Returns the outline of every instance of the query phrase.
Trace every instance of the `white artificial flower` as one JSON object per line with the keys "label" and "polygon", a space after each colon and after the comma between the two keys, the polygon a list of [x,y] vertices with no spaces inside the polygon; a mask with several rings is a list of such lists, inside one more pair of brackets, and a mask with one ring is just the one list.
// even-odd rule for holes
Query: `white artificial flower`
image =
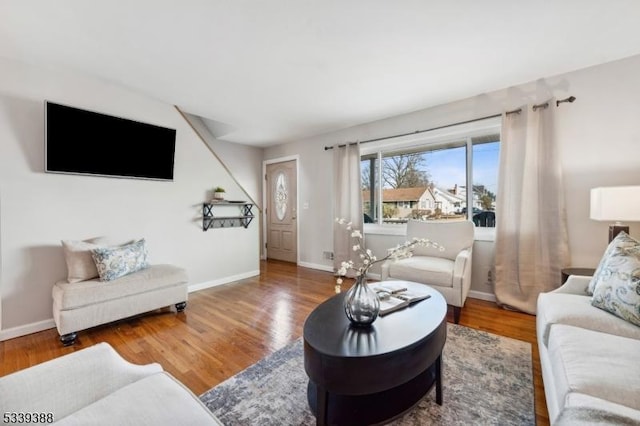
{"label": "white artificial flower", "polygon": [[351,233],[351,237],[356,238],[362,238],[362,235],[360,231],[359,230],[355,230]]}
{"label": "white artificial flower", "polygon": [[338,278],[336,281],[337,284],[340,285],[343,283],[343,279],[342,278]]}
{"label": "white artificial flower", "polygon": [[354,245],[353,247],[353,251],[358,251],[360,249],[360,245]]}

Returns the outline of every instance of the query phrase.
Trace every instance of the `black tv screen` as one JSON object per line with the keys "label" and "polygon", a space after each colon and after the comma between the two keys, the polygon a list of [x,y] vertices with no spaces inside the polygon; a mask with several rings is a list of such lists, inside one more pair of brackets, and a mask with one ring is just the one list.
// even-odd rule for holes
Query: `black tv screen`
{"label": "black tv screen", "polygon": [[176,130],[63,105],[45,101],[45,172],[95,175],[162,180],[173,180]]}

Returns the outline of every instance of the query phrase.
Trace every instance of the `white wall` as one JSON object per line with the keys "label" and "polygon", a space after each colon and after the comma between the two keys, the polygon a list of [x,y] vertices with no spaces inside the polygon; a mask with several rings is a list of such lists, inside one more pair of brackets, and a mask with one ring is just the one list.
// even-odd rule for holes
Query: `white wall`
{"label": "white wall", "polygon": [[[332,249],[331,233],[325,231],[332,226],[332,197],[330,185],[332,172],[331,151],[323,151],[324,145],[389,136],[430,128],[490,115],[517,108],[528,103],[540,103],[554,96],[560,99],[573,95],[578,99],[572,104],[562,104],[557,110],[555,132],[556,142],[559,146],[564,173],[571,257],[573,266],[596,267],[607,243],[607,224],[589,220],[589,190],[596,186],[640,184],[640,64],[640,55],[630,58],[553,77],[394,117],[292,143],[265,149],[265,159],[300,154],[301,184],[299,188],[299,200],[309,203],[309,209],[301,211],[298,217],[301,235],[301,262],[330,267],[332,262],[322,259],[322,252]],[[484,242],[475,246],[474,262],[482,269],[493,259],[493,244]],[[474,270],[473,291],[487,291],[486,274],[480,270]],[[631,234],[640,238],[640,224],[631,224]],[[398,238],[388,237],[390,247]]]}
{"label": "white wall", "polygon": [[[259,230],[258,249],[262,256],[263,238],[263,218],[261,213],[262,207],[262,184],[263,180],[262,163],[264,149],[241,144],[224,141],[215,138],[206,121],[195,115],[183,113],[199,135],[210,148],[218,159],[231,174],[246,196],[241,198],[255,204],[253,211],[256,217],[254,221]],[[229,195],[225,194],[225,199],[234,200]],[[214,183],[211,190],[216,186],[221,186]]]}
{"label": "white wall", "polygon": [[[102,235],[121,237],[141,236],[147,238],[152,263],[173,263],[187,268],[192,285],[201,287],[259,274],[258,227],[255,222],[248,229],[232,228],[203,231],[201,225],[201,203],[208,199],[213,185],[225,186],[229,199],[243,199],[244,193],[174,107],[109,83],[63,70],[36,68],[19,63],[0,60],[0,211],[0,251],[1,257],[0,293],[2,304],[1,339],[51,324],[52,312],[51,288],[55,281],[66,277],[66,269],[60,244],[60,239],[82,239]],[[177,129],[174,182],[51,174],[44,174],[44,99],[91,110]],[[95,155],[110,147],[95,146]],[[92,143],[90,130],[87,134],[87,143]]]}
{"label": "white wall", "polygon": [[[218,158],[231,172],[232,176],[237,182],[245,193],[258,208],[262,209],[262,162],[265,149],[251,146],[223,141],[215,138],[206,124],[200,117],[186,113],[187,118]],[[219,185],[213,183],[212,188]],[[226,198],[231,199],[227,195]]]}

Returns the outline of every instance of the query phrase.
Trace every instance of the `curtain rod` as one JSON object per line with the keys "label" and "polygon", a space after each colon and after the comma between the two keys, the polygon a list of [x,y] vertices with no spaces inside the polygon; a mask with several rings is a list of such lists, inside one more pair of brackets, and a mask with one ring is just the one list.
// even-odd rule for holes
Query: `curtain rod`
{"label": "curtain rod", "polygon": [[[488,116],[445,125],[423,130],[419,130],[409,133],[400,134],[372,139],[359,142],[361,144],[379,141],[389,139],[432,131],[454,126],[497,117],[501,116],[503,114],[496,114]],[[565,102],[573,103],[576,99],[574,96],[569,96],[568,98],[556,101],[556,107]],[[534,112],[541,107],[543,109],[549,107],[549,102],[532,106]],[[518,114],[523,110],[521,108],[504,113],[507,115],[516,113]],[[333,149],[333,146],[325,146],[323,150],[328,150]],[[341,144],[337,147],[344,147],[348,144]],[[349,146],[358,143],[356,142],[351,142],[353,143],[348,143]]]}
{"label": "curtain rod", "polygon": [[[413,132],[377,138],[372,139],[358,142],[363,145],[364,144],[374,142],[405,136],[423,133],[441,129],[458,125],[466,124],[487,119],[499,117],[503,114],[494,114],[492,115],[486,116],[474,119],[444,125],[422,130],[417,130]],[[520,113],[522,110],[520,107],[519,109],[508,111],[504,114]],[[333,146],[325,146],[323,150],[329,150],[333,149]],[[342,144],[337,147],[345,147],[348,144]],[[349,146],[357,143],[357,142],[348,143]]]}

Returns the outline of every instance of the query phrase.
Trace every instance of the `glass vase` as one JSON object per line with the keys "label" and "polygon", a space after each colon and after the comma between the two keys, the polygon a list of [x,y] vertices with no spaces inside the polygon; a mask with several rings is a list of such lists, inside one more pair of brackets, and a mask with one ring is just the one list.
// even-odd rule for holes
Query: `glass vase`
{"label": "glass vase", "polygon": [[379,299],[376,293],[368,287],[365,275],[356,276],[356,282],[346,293],[344,301],[344,309],[347,317],[353,325],[360,326],[368,326],[372,324],[378,316],[380,307]]}

